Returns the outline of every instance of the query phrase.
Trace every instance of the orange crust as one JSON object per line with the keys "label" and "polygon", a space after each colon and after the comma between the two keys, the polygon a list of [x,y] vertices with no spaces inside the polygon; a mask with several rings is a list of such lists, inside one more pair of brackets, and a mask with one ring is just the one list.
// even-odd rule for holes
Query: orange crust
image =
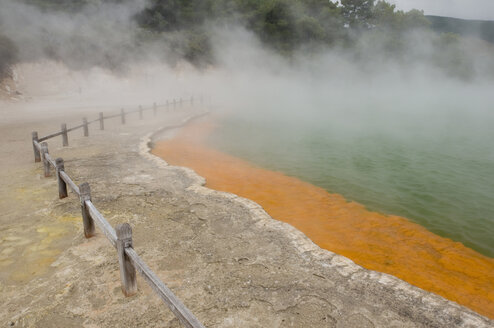
{"label": "orange crust", "polygon": [[435,293],[472,309],[481,314],[494,319],[494,259],[484,256],[458,242],[433,234],[421,226],[402,217],[385,215],[367,210],[363,205],[348,201],[338,194],[332,194],[321,188],[284,174],[263,169],[242,160],[210,148],[201,142],[214,128],[214,124],[204,122],[187,125],[174,139],[158,142],[152,152],[173,165],[190,167],[207,180],[207,188],[230,192],[257,202],[274,218],[292,225],[304,233],[320,247],[345,256],[365,268],[391,274],[421,288]]}

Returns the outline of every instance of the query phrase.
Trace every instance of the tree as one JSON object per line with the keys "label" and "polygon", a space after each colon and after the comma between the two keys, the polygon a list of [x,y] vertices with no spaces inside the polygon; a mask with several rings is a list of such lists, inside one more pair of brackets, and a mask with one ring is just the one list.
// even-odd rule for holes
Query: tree
{"label": "tree", "polygon": [[374,0],[341,0],[342,10],[342,14],[345,20],[345,22],[350,28],[357,29],[366,29],[370,28],[370,21],[372,17],[372,12],[374,4]]}
{"label": "tree", "polygon": [[390,28],[394,29],[398,27],[400,19],[399,14],[395,12],[396,5],[390,4],[384,1],[378,1],[373,8],[372,13],[372,23],[374,26]]}
{"label": "tree", "polygon": [[423,11],[421,11],[414,9],[407,12],[399,11],[395,11],[395,5],[382,1],[378,1],[375,5],[372,11],[372,24],[379,28],[387,28],[388,30],[392,30],[396,32],[401,32],[412,29],[426,28],[430,26],[429,22],[425,17]]}
{"label": "tree", "polygon": [[284,53],[288,53],[294,49],[297,40],[296,17],[290,2],[286,0],[270,0],[272,1],[267,1],[259,8],[260,18],[255,24],[255,30],[260,36],[262,40],[276,49]]}

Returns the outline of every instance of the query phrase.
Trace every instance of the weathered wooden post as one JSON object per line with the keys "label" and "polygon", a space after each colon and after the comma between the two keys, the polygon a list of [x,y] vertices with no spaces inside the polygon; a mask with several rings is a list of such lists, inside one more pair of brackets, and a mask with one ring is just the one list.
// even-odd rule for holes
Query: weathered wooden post
{"label": "weathered wooden post", "polygon": [[87,118],[84,117],[83,120],[83,124],[84,136],[87,137],[89,136],[88,123]]}
{"label": "weathered wooden post", "polygon": [[156,116],[157,114],[157,104],[155,103],[153,103],[153,115]]}
{"label": "weathered wooden post", "polygon": [[119,262],[121,282],[122,284],[122,290],[125,296],[131,296],[137,292],[136,270],[133,264],[126,254],[125,252],[125,248],[133,248],[132,241],[132,229],[128,223],[116,225],[117,243],[117,250]]}
{"label": "weathered wooden post", "polygon": [[124,124],[126,123],[125,112],[124,108],[121,108],[121,123]]}
{"label": "weathered wooden post", "polygon": [[34,154],[35,162],[40,162],[41,160],[41,156],[38,148],[36,147],[35,142],[38,142],[38,133],[37,131],[33,131],[32,134],[32,141]]}
{"label": "weathered wooden post", "polygon": [[84,234],[87,239],[95,235],[95,227],[93,219],[91,217],[88,209],[85,202],[87,201],[91,201],[90,187],[88,183],[86,182],[79,185],[80,199],[82,216],[84,229]]}
{"label": "weathered wooden post", "polygon": [[61,123],[61,127],[63,142],[63,146],[65,147],[69,145],[68,142],[68,136],[67,127],[65,123],[63,123],[62,125]]}
{"label": "weathered wooden post", "polygon": [[103,112],[100,112],[99,115],[100,130],[104,130],[104,119]]}
{"label": "weathered wooden post", "polygon": [[44,175],[45,177],[49,177],[50,175],[50,164],[47,159],[46,156],[49,152],[48,151],[48,146],[47,142],[43,142],[41,145],[41,154],[44,166]]}
{"label": "weathered wooden post", "polygon": [[59,190],[59,198],[62,199],[68,196],[66,182],[62,179],[61,174],[64,170],[64,162],[62,158],[57,158],[56,161],[56,171]]}
{"label": "weathered wooden post", "polygon": [[143,118],[143,111],[142,106],[139,106],[139,119],[142,120]]}

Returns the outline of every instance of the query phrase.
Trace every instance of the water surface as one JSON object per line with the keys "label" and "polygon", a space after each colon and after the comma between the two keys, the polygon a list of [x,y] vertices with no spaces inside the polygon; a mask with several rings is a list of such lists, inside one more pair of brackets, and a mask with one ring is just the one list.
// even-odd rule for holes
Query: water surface
{"label": "water surface", "polygon": [[[284,118],[280,115],[252,115],[237,113],[223,118],[208,140],[215,148],[268,169],[282,172],[321,187],[330,192],[340,194],[349,200],[356,201],[375,211],[405,217],[439,235],[462,243],[487,256],[494,257],[494,128],[494,120],[491,114],[476,118],[456,112],[440,112],[426,116],[421,120],[399,116],[394,119],[389,117],[389,112],[369,111],[347,112],[347,119],[335,118],[321,109],[317,115]],[[379,121],[386,115],[386,122]]]}
{"label": "water surface", "polygon": [[482,255],[460,243],[439,236],[404,218],[370,211],[358,203],[349,201],[340,195],[329,192],[308,182],[257,166],[249,162],[217,150],[205,144],[204,140],[215,127],[209,123],[199,122],[188,126],[172,139],[156,143],[153,153],[165,159],[169,164],[189,167],[205,178],[207,187],[218,190],[230,192],[257,202],[275,219],[286,222],[300,230],[321,247],[345,256],[366,268],[392,274],[416,286],[438,294],[490,317],[494,317],[494,259]]}

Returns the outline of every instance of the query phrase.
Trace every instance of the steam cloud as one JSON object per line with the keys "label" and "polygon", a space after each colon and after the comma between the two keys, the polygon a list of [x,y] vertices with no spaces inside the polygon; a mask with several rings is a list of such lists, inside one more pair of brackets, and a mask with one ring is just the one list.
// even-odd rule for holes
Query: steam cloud
{"label": "steam cloud", "polygon": [[[177,32],[150,36],[136,24],[134,16],[149,5],[146,0],[110,2],[97,2],[84,6],[78,12],[48,11],[18,1],[0,0],[0,25],[2,33],[12,39],[18,45],[21,61],[35,63],[44,60],[48,68],[55,62],[66,66],[65,75],[75,68],[80,74],[70,73],[74,82],[60,87],[55,93],[66,87],[75,92],[82,87],[83,95],[79,100],[89,104],[126,103],[134,106],[146,99],[161,102],[172,96],[209,95],[226,107],[251,112],[258,108],[278,114],[282,107],[285,115],[293,108],[293,115],[306,114],[309,107],[354,108],[378,101],[377,107],[388,108],[391,103],[405,107],[403,115],[420,112],[420,108],[431,107],[426,104],[417,104],[417,100],[434,101],[441,97],[449,99],[460,97],[465,100],[454,104],[492,101],[481,91],[492,86],[494,74],[493,44],[471,39],[458,41],[440,37],[429,31],[417,30],[406,33],[400,38],[398,46],[404,50],[397,56],[384,47],[388,36],[387,32],[361,35],[352,47],[339,46],[300,49],[288,57],[284,57],[265,47],[254,34],[240,24],[236,26],[221,26],[206,23],[204,28],[211,37],[212,53],[215,60],[215,66],[199,70],[179,58],[174,45],[180,42],[181,33]],[[426,93],[411,92],[415,88]],[[430,90],[436,90],[431,97]]]}
{"label": "steam cloud", "polygon": [[62,61],[72,68],[89,68],[93,66],[101,66],[113,68],[118,67],[124,58],[129,58],[143,54],[137,44],[138,36],[138,29],[133,19],[134,15],[144,8],[146,1],[141,0],[117,3],[101,3],[85,6],[78,12],[44,11],[37,7],[18,1],[0,0],[0,24],[2,33],[8,36],[19,46],[21,61],[33,61],[45,58],[54,58]]}

